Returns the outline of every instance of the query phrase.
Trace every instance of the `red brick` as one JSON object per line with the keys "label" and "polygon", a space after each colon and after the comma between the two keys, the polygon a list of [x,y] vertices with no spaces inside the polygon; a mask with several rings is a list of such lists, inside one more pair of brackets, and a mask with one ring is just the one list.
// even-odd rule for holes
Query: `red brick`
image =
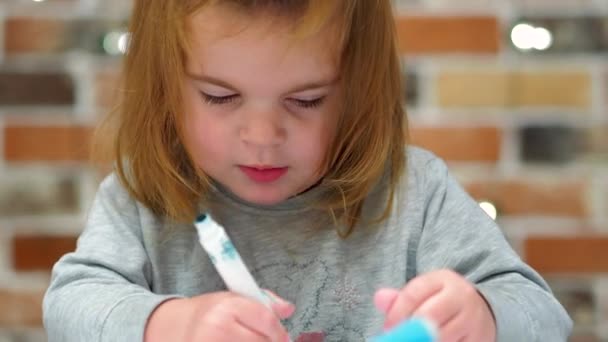
{"label": "red brick", "polygon": [[429,54],[452,53],[497,53],[499,49],[501,36],[497,18],[480,16],[476,17],[444,17],[412,16],[398,18],[397,27],[401,52],[408,54]]}
{"label": "red brick", "polygon": [[91,127],[83,126],[45,126],[9,125],[5,129],[4,153],[6,160],[12,162],[17,161],[21,162],[26,161],[47,161],[51,162],[68,161],[83,161],[88,160],[89,154],[89,141],[92,131]]}
{"label": "red brick", "polygon": [[473,183],[466,185],[466,189],[474,198],[488,200],[495,204],[501,215],[541,215],[585,218],[587,214],[585,195],[585,186],[583,182],[560,181],[542,185],[538,182],[502,181],[495,180],[487,183]]}
{"label": "red brick", "polygon": [[0,289],[0,320],[0,327],[40,327],[42,324],[42,300],[44,295],[44,291],[30,292]]}
{"label": "red brick", "polygon": [[412,144],[423,147],[432,151],[440,157],[449,161],[468,161],[495,162],[500,158],[501,140],[501,133],[499,129],[494,127],[479,127],[463,128],[457,127],[453,128],[443,127],[415,127],[410,132]]}
{"label": "red brick", "polygon": [[526,260],[533,268],[542,273],[604,273],[608,272],[608,236],[591,236],[587,237],[530,237],[525,241],[524,250]]}
{"label": "red brick", "polygon": [[7,20],[5,24],[5,50],[7,54],[22,53],[35,53],[54,52],[64,48],[66,44],[65,39],[67,28],[65,21],[41,18],[19,17],[12,17]]}
{"label": "red brick", "polygon": [[62,256],[67,253],[75,250],[77,237],[68,236],[47,236],[42,235],[38,236],[15,236],[12,243],[13,251],[13,267],[18,271],[50,271],[55,262]]}

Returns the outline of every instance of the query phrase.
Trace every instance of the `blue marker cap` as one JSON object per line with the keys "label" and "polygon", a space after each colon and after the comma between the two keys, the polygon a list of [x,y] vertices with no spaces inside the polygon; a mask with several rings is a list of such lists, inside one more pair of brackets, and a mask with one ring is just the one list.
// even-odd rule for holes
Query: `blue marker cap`
{"label": "blue marker cap", "polygon": [[429,322],[423,319],[417,318],[413,318],[400,324],[391,330],[379,336],[375,337],[370,341],[375,342],[436,342],[436,332],[434,326]]}

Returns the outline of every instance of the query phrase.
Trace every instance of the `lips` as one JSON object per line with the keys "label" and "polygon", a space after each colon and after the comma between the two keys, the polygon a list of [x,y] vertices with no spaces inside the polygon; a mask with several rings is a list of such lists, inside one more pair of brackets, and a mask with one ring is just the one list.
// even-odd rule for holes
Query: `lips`
{"label": "lips", "polygon": [[239,166],[242,172],[255,182],[262,183],[269,183],[277,180],[283,176],[287,172],[288,168],[286,167],[271,167],[259,166],[261,167],[253,166]]}

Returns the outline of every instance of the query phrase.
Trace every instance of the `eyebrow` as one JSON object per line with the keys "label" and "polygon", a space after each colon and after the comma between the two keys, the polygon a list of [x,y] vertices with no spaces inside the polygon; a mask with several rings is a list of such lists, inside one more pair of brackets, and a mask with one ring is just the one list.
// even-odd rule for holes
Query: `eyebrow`
{"label": "eyebrow", "polygon": [[[286,93],[294,93],[309,90],[321,88],[333,85],[338,82],[338,77],[328,78],[304,83],[293,88]],[[211,84],[217,86],[223,87],[232,91],[238,92],[236,88],[228,83],[220,79],[206,75],[198,75],[191,73],[185,73],[188,77],[194,80]]]}

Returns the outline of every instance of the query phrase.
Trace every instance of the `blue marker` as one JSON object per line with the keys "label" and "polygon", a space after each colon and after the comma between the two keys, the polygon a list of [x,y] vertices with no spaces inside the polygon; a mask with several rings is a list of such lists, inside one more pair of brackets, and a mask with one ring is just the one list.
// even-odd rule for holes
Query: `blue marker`
{"label": "blue marker", "polygon": [[248,297],[257,300],[270,308],[272,302],[269,296],[264,293],[257,284],[251,274],[247,269],[238,252],[226,233],[223,227],[207,215],[201,215],[196,219],[195,223],[201,245],[209,255],[216,269],[229,289],[234,292]]}
{"label": "blue marker", "polygon": [[238,252],[226,233],[225,229],[208,215],[201,215],[195,220],[194,224],[198,233],[200,243],[210,257],[211,261],[229,289],[234,292],[258,301],[270,308],[273,301],[258,285],[253,277],[245,265]]}
{"label": "blue marker", "polygon": [[371,342],[437,342],[437,330],[431,322],[420,318],[413,318],[403,322],[387,332],[379,336],[372,338]]}

